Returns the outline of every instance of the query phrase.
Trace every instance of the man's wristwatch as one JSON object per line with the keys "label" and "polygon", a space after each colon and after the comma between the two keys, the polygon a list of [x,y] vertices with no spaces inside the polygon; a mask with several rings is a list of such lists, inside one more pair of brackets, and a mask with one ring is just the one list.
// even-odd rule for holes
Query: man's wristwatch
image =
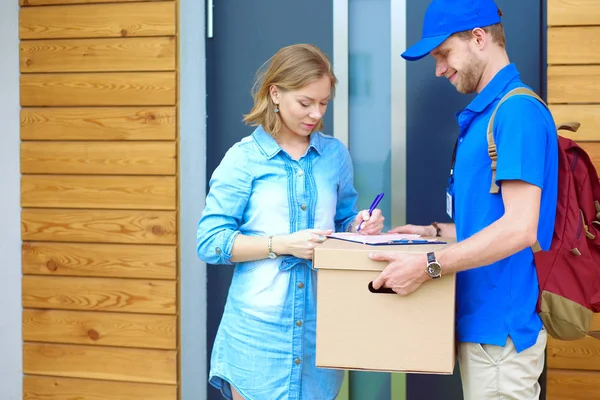
{"label": "man's wristwatch", "polygon": [[427,265],[426,270],[428,275],[433,279],[435,279],[441,277],[442,269],[441,265],[439,264],[437,260],[434,252],[430,252],[428,253],[427,254]]}
{"label": "man's wristwatch", "polygon": [[273,251],[272,242],[272,236],[269,236],[268,239],[268,257],[269,259],[273,259],[277,258],[277,254]]}

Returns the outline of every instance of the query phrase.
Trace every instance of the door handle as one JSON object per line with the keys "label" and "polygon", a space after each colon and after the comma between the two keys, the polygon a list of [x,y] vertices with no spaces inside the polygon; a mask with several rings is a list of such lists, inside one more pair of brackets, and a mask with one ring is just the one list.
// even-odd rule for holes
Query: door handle
{"label": "door handle", "polygon": [[207,37],[209,38],[213,38],[214,34],[214,30],[213,19],[214,17],[213,12],[214,4],[214,0],[207,0],[207,7],[206,11],[207,17]]}

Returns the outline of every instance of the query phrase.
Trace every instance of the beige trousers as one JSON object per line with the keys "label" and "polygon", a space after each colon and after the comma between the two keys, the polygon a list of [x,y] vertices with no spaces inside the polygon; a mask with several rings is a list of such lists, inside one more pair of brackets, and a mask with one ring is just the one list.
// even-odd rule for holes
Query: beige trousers
{"label": "beige trousers", "polygon": [[528,400],[539,399],[541,389],[538,380],[543,370],[545,349],[547,341],[547,331],[541,330],[535,345],[517,354],[512,339],[508,338],[505,346],[498,346],[474,343],[458,343],[458,358],[463,388],[464,400]]}

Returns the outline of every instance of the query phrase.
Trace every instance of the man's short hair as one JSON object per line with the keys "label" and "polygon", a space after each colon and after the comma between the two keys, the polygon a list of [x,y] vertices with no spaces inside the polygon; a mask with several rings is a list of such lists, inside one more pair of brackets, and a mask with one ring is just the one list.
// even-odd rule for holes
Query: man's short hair
{"label": "man's short hair", "polygon": [[[503,26],[501,22],[499,23],[483,27],[481,28],[492,37],[492,41],[500,46],[500,47],[505,48],[506,46],[506,40]],[[459,38],[465,40],[470,38],[472,30],[465,31],[454,33]],[[501,18],[503,15],[502,11],[498,7],[498,14]]]}

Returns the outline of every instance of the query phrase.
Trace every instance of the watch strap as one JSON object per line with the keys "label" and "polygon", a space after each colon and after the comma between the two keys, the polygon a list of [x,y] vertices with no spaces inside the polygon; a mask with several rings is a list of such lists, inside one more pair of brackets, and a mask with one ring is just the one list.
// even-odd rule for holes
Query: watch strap
{"label": "watch strap", "polygon": [[270,236],[268,238],[268,252],[269,254],[273,253],[272,242],[272,238],[274,237]]}
{"label": "watch strap", "polygon": [[427,253],[427,259],[428,263],[438,262],[437,261],[437,260],[434,252],[431,252]]}

